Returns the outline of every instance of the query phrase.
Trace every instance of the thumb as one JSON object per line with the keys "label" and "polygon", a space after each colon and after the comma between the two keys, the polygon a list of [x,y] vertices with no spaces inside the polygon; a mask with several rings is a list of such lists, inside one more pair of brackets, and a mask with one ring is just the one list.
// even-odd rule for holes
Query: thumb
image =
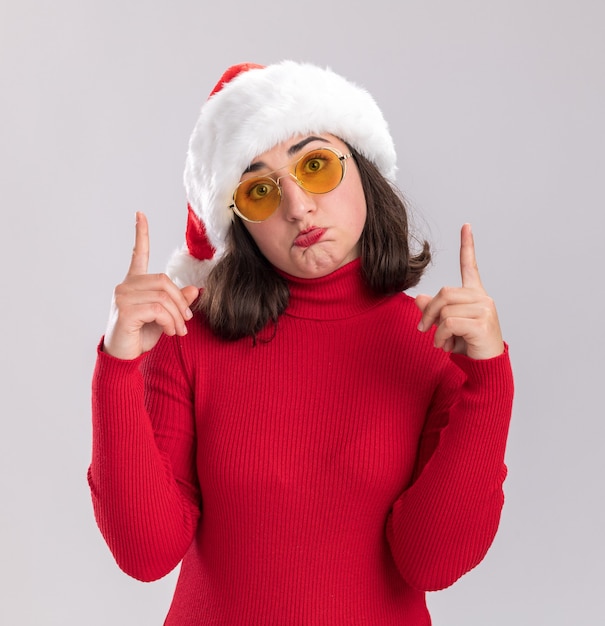
{"label": "thumb", "polygon": [[431,296],[423,294],[418,294],[415,299],[415,302],[420,311],[424,312],[424,311],[429,303],[431,302],[432,298]]}
{"label": "thumb", "polygon": [[189,285],[181,289],[181,293],[182,293],[186,300],[188,305],[190,305],[198,298],[200,289],[192,285]]}

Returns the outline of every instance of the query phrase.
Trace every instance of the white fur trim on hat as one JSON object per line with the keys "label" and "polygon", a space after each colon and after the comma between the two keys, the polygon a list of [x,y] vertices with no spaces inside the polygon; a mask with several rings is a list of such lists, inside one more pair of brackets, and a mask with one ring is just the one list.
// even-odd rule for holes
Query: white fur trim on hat
{"label": "white fur trim on hat", "polygon": [[309,64],[285,61],[265,68],[251,69],[238,75],[227,83],[204,104],[190,140],[184,176],[187,199],[191,207],[204,223],[208,238],[216,250],[216,258],[223,253],[225,240],[233,215],[229,206],[232,202],[232,193],[244,171],[256,157],[297,134],[329,133],[346,142],[376,165],[384,177],[394,182],[396,171],[396,153],[387,123],[372,96],[365,90],[332,71]]}
{"label": "white fur trim on hat", "polygon": [[186,244],[184,244],[173,253],[166,267],[166,273],[175,283],[180,288],[190,285],[201,287],[205,285],[209,274],[216,261],[215,259],[206,259],[200,260],[190,254]]}

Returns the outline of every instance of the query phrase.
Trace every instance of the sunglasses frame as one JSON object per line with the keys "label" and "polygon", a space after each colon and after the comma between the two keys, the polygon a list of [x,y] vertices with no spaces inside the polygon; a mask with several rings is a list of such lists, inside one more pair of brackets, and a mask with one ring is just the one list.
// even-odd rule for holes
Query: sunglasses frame
{"label": "sunglasses frame", "polygon": [[[228,207],[242,219],[250,223],[260,223],[264,221],[274,214],[281,204],[282,190],[280,183],[281,179],[286,176],[290,176],[295,180],[299,187],[308,193],[319,195],[332,191],[338,187],[344,179],[346,174],[346,160],[353,156],[351,152],[343,154],[336,148],[329,146],[324,146],[307,151],[294,161],[279,168],[273,170],[264,175],[249,178],[238,183],[232,195],[233,203]],[[296,168],[300,162],[311,154],[321,150],[326,150],[331,152],[337,156],[342,168],[342,175],[337,185],[328,191],[322,192],[314,192],[306,189],[300,180],[295,175]],[[274,210],[266,217],[260,220],[254,220],[244,216],[236,204],[235,197],[240,186],[254,179],[267,179],[275,184],[279,198],[279,200]],[[288,167],[294,170],[275,179],[271,175],[285,167]]]}

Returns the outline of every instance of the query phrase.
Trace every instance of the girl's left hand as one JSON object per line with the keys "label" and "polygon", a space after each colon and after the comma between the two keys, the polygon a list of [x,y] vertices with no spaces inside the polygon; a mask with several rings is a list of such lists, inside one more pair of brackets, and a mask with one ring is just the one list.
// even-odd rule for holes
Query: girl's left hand
{"label": "girl's left hand", "polygon": [[504,345],[495,305],[482,286],[476,259],[473,235],[469,224],[465,224],[461,229],[460,267],[462,282],[462,287],[444,287],[433,297],[426,295],[417,295],[416,304],[423,313],[418,329],[425,333],[435,324],[434,346],[448,352],[464,354],[473,359],[488,359],[503,354]]}

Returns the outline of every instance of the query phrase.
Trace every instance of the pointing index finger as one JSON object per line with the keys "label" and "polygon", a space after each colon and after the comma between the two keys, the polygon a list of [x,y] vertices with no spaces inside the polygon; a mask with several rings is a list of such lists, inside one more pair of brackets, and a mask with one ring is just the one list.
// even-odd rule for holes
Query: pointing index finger
{"label": "pointing index finger", "polygon": [[131,261],[128,271],[128,275],[137,275],[146,274],[148,270],[149,252],[149,240],[148,223],[145,214],[141,212],[136,212],[135,241]]}
{"label": "pointing index finger", "polygon": [[475,252],[474,239],[470,224],[463,224],[461,231],[460,260],[460,267],[462,283],[463,287],[475,288],[482,287],[482,285],[478,269]]}

